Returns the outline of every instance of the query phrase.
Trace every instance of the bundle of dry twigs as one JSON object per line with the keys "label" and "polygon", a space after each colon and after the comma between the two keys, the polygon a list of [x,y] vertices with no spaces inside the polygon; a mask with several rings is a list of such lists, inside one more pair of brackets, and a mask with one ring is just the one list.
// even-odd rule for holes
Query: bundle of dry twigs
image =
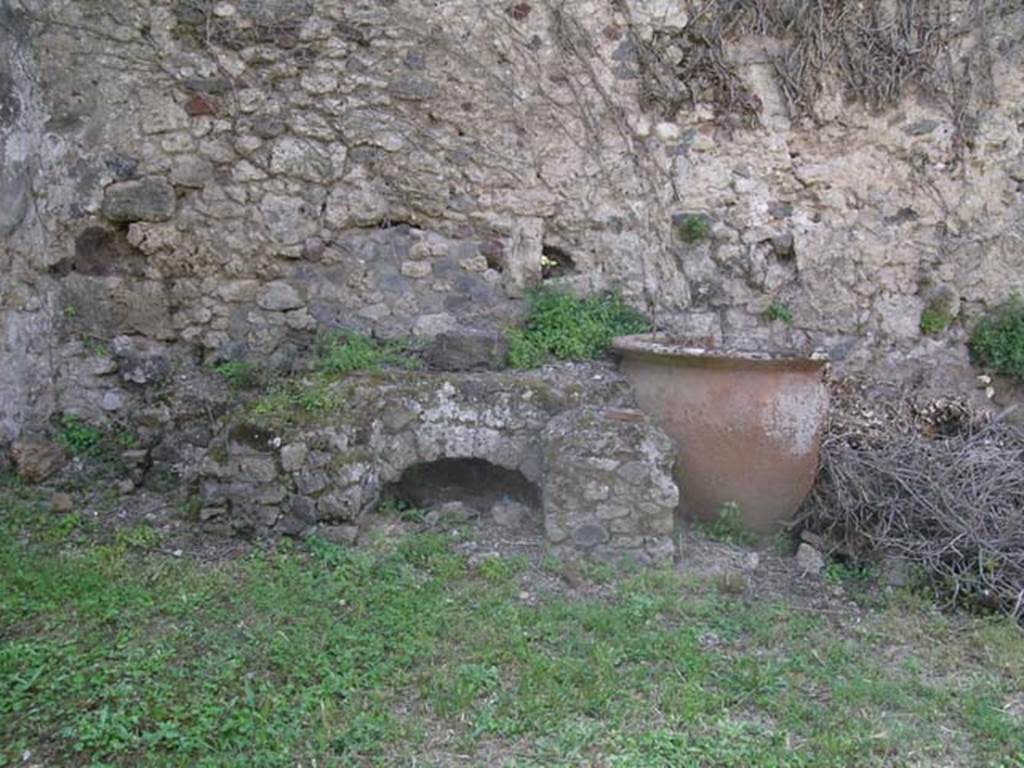
{"label": "bundle of dry twigs", "polygon": [[835,400],[835,412],[823,445],[819,478],[802,513],[802,523],[851,557],[867,558],[881,554],[897,557],[913,565],[951,600],[1005,611],[1017,619],[1024,618],[1024,425],[978,414],[961,401],[939,400],[923,406],[907,396],[891,399],[882,406],[857,401],[842,391]]}

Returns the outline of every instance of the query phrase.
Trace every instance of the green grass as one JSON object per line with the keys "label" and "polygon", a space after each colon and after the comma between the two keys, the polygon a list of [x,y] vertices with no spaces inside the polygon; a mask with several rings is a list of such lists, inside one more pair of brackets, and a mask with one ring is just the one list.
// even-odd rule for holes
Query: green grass
{"label": "green grass", "polygon": [[[378,372],[386,368],[408,369],[417,367],[418,361],[411,353],[410,345],[400,342],[380,342],[361,335],[338,332],[330,332],[317,339],[312,373],[303,375],[282,377],[271,383],[250,405],[250,411],[257,421],[272,424],[290,423],[342,408],[345,403],[344,395],[336,383],[346,375],[357,372]],[[234,376],[234,368],[228,374]]]}
{"label": "green grass", "polygon": [[585,298],[579,298],[565,291],[549,288],[542,288],[529,294],[527,317],[523,327],[511,329],[505,333],[509,344],[509,365],[515,368],[526,369],[536,367],[552,360],[582,360],[600,357],[608,352],[615,336],[648,332],[651,324],[642,314],[626,304],[616,293],[605,293]]}
{"label": "green grass", "polygon": [[980,320],[975,326],[971,334],[969,345],[971,355],[975,363],[1013,377],[1024,378],[1024,299],[1019,294],[1013,296]]}
{"label": "green grass", "polygon": [[382,342],[363,335],[331,331],[318,340],[316,367],[320,372],[332,374],[344,374],[359,371],[378,371],[386,367],[409,368],[416,367],[417,360],[410,355],[409,345],[398,341]]}
{"label": "green grass", "polygon": [[336,378],[321,373],[308,376],[284,379],[274,384],[251,404],[251,411],[257,421],[269,423],[287,423],[339,409],[344,405],[344,398],[341,392],[334,386]]}
{"label": "green grass", "polygon": [[778,299],[772,301],[768,307],[764,312],[764,318],[770,322],[775,321],[780,321],[786,324],[792,324],[794,318],[791,310],[788,305]]}
{"label": "green grass", "polygon": [[261,370],[255,363],[239,360],[223,361],[214,366],[213,370],[221,376],[235,390],[247,389],[253,389],[260,386],[262,379]]}
{"label": "green grass", "polygon": [[946,330],[950,325],[953,319],[948,310],[944,308],[928,307],[921,314],[919,326],[923,334],[936,336],[940,334]]}
{"label": "green grass", "polygon": [[743,545],[749,545],[755,543],[758,537],[746,529],[742,516],[742,511],[737,503],[732,501],[723,503],[718,511],[718,515],[714,520],[697,522],[696,527],[710,538],[720,541]]}
{"label": "green grass", "polygon": [[57,435],[58,441],[70,456],[84,458],[99,458],[104,450],[104,441],[105,433],[103,429],[86,421],[76,414],[66,413],[61,418]]}
{"label": "green grass", "polygon": [[[943,615],[911,596],[897,595],[885,609],[849,618],[777,601],[744,601],[666,571],[610,572],[601,593],[546,594],[530,583],[537,568],[523,558],[496,558],[474,567],[451,547],[452,536],[430,532],[353,551],[320,541],[255,551],[240,559],[206,562],[160,554],[153,531],[135,528],[104,543],[92,542],[86,521],[70,529],[26,489],[11,485],[0,495],[0,765],[20,765],[27,749],[33,764],[115,766],[429,766],[452,765],[672,767],[683,766],[880,766],[925,765],[1016,766],[1024,759],[1024,727],[1010,704],[1024,687],[1024,642],[1019,629],[1003,621]],[[524,584],[536,599],[521,599]],[[558,569],[549,557],[542,570]]]}
{"label": "green grass", "polygon": [[[90,487],[103,477],[108,480],[123,479],[127,471],[122,456],[124,450],[135,448],[138,444],[137,433],[111,425],[96,425],[75,414],[63,413],[56,425],[56,440],[71,457],[82,460],[81,469],[64,477],[63,486],[84,483]],[[97,487],[92,490],[110,490]]]}
{"label": "green grass", "polygon": [[691,243],[695,243],[703,241],[709,238],[711,234],[711,225],[710,220],[706,216],[698,214],[690,214],[683,216],[676,228],[679,236],[684,242]]}

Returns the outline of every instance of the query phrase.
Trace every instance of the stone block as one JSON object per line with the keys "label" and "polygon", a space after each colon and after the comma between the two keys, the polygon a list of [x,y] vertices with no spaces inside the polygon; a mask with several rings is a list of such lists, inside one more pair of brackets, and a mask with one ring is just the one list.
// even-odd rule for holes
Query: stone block
{"label": "stone block", "polygon": [[174,215],[176,200],[175,188],[163,177],[152,177],[143,179],[117,182],[105,188],[100,212],[111,221],[126,223],[142,221],[153,222],[167,221]]}
{"label": "stone block", "polygon": [[427,359],[431,367],[442,370],[461,371],[499,368],[504,366],[508,351],[508,346],[503,335],[497,332],[453,330],[436,336],[427,351]]}
{"label": "stone block", "polygon": [[64,451],[57,443],[41,438],[25,437],[14,442],[11,448],[11,452],[16,474],[30,483],[42,482],[57,473],[64,465],[66,458]]}
{"label": "stone block", "polygon": [[673,479],[674,451],[670,439],[640,412],[584,406],[558,415],[548,424],[542,435],[544,463],[542,494],[548,543],[563,552],[577,551],[612,556],[619,550],[631,553],[642,552],[645,539],[654,537],[654,554],[664,561],[664,543],[674,529],[674,516],[678,501],[678,490]]}

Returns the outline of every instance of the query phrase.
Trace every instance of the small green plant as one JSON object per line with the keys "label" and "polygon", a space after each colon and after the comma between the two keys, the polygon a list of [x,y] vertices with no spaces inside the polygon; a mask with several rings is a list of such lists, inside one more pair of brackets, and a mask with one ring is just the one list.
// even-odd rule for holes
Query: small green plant
{"label": "small green plant", "polygon": [[122,554],[130,550],[149,550],[155,548],[162,538],[162,534],[153,527],[142,524],[138,524],[133,526],[120,529],[116,532],[110,547],[116,554]]}
{"label": "small green plant", "polygon": [[992,369],[997,372],[1018,378],[1024,378],[1024,299],[1019,294],[1015,294],[980,320],[973,329],[969,343],[971,355],[975,363]]}
{"label": "small green plant", "polygon": [[522,369],[534,368],[552,359],[565,360],[591,359],[606,354],[615,336],[647,332],[651,327],[650,322],[639,312],[626,304],[619,295],[609,292],[586,298],[578,298],[565,291],[549,288],[534,290],[528,297],[528,311],[524,327],[511,329],[505,333],[509,348],[508,362],[511,367]]}
{"label": "small green plant", "polygon": [[408,345],[398,342],[380,342],[367,336],[337,332],[331,332],[323,336],[318,343],[316,368],[323,373],[344,374],[359,371],[378,371],[385,367],[413,368],[417,362],[409,353]]}
{"label": "small green plant", "polygon": [[421,523],[425,520],[425,511],[419,508],[413,504],[403,499],[395,497],[387,497],[380,502],[377,507],[377,511],[382,514],[389,516],[397,517],[404,522]]}
{"label": "small green plant", "polygon": [[824,573],[824,578],[831,583],[852,586],[867,586],[877,581],[878,574],[876,568],[868,564],[861,564],[833,561],[826,566]]}
{"label": "small green plant", "polygon": [[756,542],[756,537],[746,529],[743,522],[741,508],[736,502],[729,501],[722,504],[715,520],[698,522],[698,528],[710,538],[721,541],[739,544],[748,545]]}
{"label": "small green plant", "polygon": [[764,318],[770,322],[779,321],[787,324],[791,324],[794,318],[791,310],[787,304],[777,299],[772,301],[763,314]]}
{"label": "small green plant", "polygon": [[322,374],[314,374],[313,376],[281,382],[273,387],[253,403],[252,412],[257,416],[269,421],[289,421],[301,416],[331,411],[341,407],[344,401],[342,394],[332,385],[332,379]]}
{"label": "small green plant", "polygon": [[920,330],[927,335],[937,335],[944,331],[948,326],[950,322],[948,315],[933,309],[925,309],[922,313],[920,320]]}
{"label": "small green plant", "polygon": [[614,579],[616,574],[615,567],[609,563],[596,560],[583,559],[578,562],[578,570],[581,577],[596,584],[605,584],[609,583]]}
{"label": "small green plant", "polygon": [[223,361],[214,366],[214,371],[220,375],[233,389],[252,389],[259,386],[261,379],[259,368],[256,364],[246,361]]}
{"label": "small green plant", "polygon": [[501,583],[510,581],[519,574],[528,569],[529,563],[524,557],[499,557],[489,558],[480,563],[478,567],[478,572],[482,578],[492,583]]}
{"label": "small green plant", "polygon": [[109,346],[105,341],[90,336],[83,339],[83,347],[86,352],[96,357],[108,357],[111,353]]}
{"label": "small green plant", "polygon": [[678,235],[684,242],[691,243],[701,242],[709,238],[711,233],[711,224],[707,217],[699,214],[687,214],[680,219],[677,228]]}
{"label": "small green plant", "polygon": [[58,439],[61,444],[71,456],[83,458],[99,458],[103,452],[104,431],[98,427],[90,424],[76,414],[66,413],[61,418]]}

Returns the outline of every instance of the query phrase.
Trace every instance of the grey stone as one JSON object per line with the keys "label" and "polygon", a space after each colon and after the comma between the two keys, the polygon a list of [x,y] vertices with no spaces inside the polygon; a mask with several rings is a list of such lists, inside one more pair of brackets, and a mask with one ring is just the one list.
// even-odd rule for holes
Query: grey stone
{"label": "grey stone", "polygon": [[644,550],[650,562],[655,565],[664,565],[672,563],[676,554],[676,549],[675,544],[671,536],[659,536],[655,537],[647,537],[644,542]]}
{"label": "grey stone", "polygon": [[257,305],[264,309],[274,311],[284,311],[297,309],[306,305],[297,289],[288,283],[281,281],[275,281],[268,284],[263,292],[257,299]]}
{"label": "grey stone", "polygon": [[359,535],[359,528],[354,525],[322,525],[317,529],[317,533],[325,539],[334,543],[350,545],[356,543]]}
{"label": "grey stone", "polygon": [[328,486],[328,478],[327,474],[321,471],[304,471],[298,473],[295,477],[296,486],[300,493],[307,494],[314,494],[318,493]]}
{"label": "grey stone", "polygon": [[606,551],[639,549],[645,536],[668,537],[674,529],[674,515],[679,496],[673,476],[674,450],[671,440],[639,411],[584,406],[558,415],[547,424],[542,436],[544,446],[543,507],[549,543],[558,546],[564,539],[562,532],[571,531],[572,544],[580,550],[607,544]]}
{"label": "grey stone", "polygon": [[262,485],[254,495],[255,499],[261,504],[271,507],[279,506],[288,495],[282,486],[274,483],[267,485]]}
{"label": "grey stone", "polygon": [[103,396],[101,403],[101,407],[104,411],[113,412],[120,410],[124,405],[124,397],[120,392],[114,391],[107,391]]}
{"label": "grey stone", "polygon": [[578,548],[587,549],[606,543],[610,537],[609,533],[605,527],[595,523],[586,523],[574,529],[572,533],[572,538],[574,543]]}
{"label": "grey stone", "polygon": [[795,557],[798,566],[803,574],[812,574],[816,575],[820,574],[825,570],[826,564],[824,556],[816,549],[811,545],[806,542],[802,542],[798,548]]}
{"label": "grey stone", "polygon": [[800,540],[810,545],[819,551],[825,551],[826,547],[825,542],[822,536],[807,529],[803,529],[800,533]]}
{"label": "grey stone", "polygon": [[283,514],[277,521],[275,530],[284,536],[299,537],[310,531],[312,527],[309,522],[291,515]]}
{"label": "grey stone", "polygon": [[174,215],[176,200],[174,188],[167,180],[161,177],[150,177],[145,179],[116,182],[105,188],[101,208],[103,215],[111,221],[128,223],[141,221],[156,222],[167,221]]}
{"label": "grey stone", "polygon": [[287,129],[286,121],[282,117],[274,115],[261,115],[253,118],[251,129],[256,136],[265,139],[271,139],[276,138],[284,134]]}
{"label": "grey stone", "polygon": [[794,254],[794,249],[795,241],[792,233],[787,232],[776,236],[771,239],[772,248],[777,258],[784,259],[791,258]]}
{"label": "grey stone", "polygon": [[230,92],[233,88],[233,84],[230,79],[223,77],[190,77],[183,80],[183,85],[188,89],[195,92],[213,95],[221,95]]}
{"label": "grey stone", "polygon": [[496,524],[501,527],[511,529],[517,529],[523,527],[529,519],[530,515],[530,509],[525,505],[512,500],[506,499],[495,504],[491,509],[491,517]]}
{"label": "grey stone", "polygon": [[286,245],[298,245],[303,244],[318,231],[319,226],[315,216],[311,211],[309,204],[301,198],[269,194],[263,198],[260,210],[271,234],[277,242]]}
{"label": "grey stone", "polygon": [[904,128],[904,132],[911,136],[918,136],[930,134],[936,130],[940,125],[939,121],[931,119],[923,119],[909,124]]}
{"label": "grey stone", "polygon": [[16,231],[25,219],[31,199],[31,180],[27,170],[19,163],[0,170],[0,237],[8,237]]}
{"label": "grey stone", "polygon": [[14,442],[11,448],[11,452],[16,474],[23,479],[31,483],[42,482],[57,473],[63,466],[66,459],[63,449],[54,442],[42,438],[24,437]]}
{"label": "grey stone", "polygon": [[288,176],[307,181],[322,182],[330,180],[334,174],[332,158],[323,147],[309,140],[290,137],[282,137],[275,143],[270,160],[270,169],[273,174]]}
{"label": "grey stone", "polygon": [[317,522],[316,506],[314,501],[304,496],[295,495],[291,497],[289,508],[289,515],[310,524]]}
{"label": "grey stone", "polygon": [[171,363],[169,352],[165,345],[140,336],[117,336],[112,343],[114,356],[118,363],[119,374],[123,381],[134,384],[147,385],[162,380],[170,373]]}
{"label": "grey stone", "polygon": [[309,449],[305,443],[294,443],[282,447],[281,452],[281,464],[284,471],[289,472],[294,472],[300,470],[305,464],[309,453]]}
{"label": "grey stone", "polygon": [[225,506],[204,506],[199,511],[198,515],[200,522],[205,522],[225,517],[227,513],[227,510]]}
{"label": "grey stone", "polygon": [[54,513],[63,514],[70,513],[74,508],[74,502],[73,498],[69,493],[61,492],[52,494],[50,503],[51,509]]}
{"label": "grey stone", "polygon": [[146,449],[130,449],[121,452],[121,458],[123,463],[127,466],[132,467],[136,467],[144,465],[149,457],[149,451]]}
{"label": "grey stone", "polygon": [[483,369],[499,368],[504,366],[508,352],[508,345],[502,333],[466,330],[442,333],[435,337],[426,353],[428,362],[432,367],[443,370],[461,371]]}
{"label": "grey stone", "polygon": [[177,158],[171,172],[170,181],[176,186],[198,189],[202,188],[213,179],[213,166],[211,162],[201,157],[194,155],[184,155]]}
{"label": "grey stone", "polygon": [[321,520],[334,521],[351,521],[356,519],[361,511],[364,500],[362,490],[359,486],[354,486],[341,490],[328,489],[317,501],[317,511]]}
{"label": "grey stone", "polygon": [[414,335],[429,338],[433,338],[443,333],[452,331],[458,324],[454,316],[447,312],[431,314],[420,315],[415,322],[413,328]]}
{"label": "grey stone", "polygon": [[402,263],[400,270],[401,274],[407,277],[415,279],[422,279],[431,275],[432,271],[432,264],[428,261],[414,261],[410,260]]}

